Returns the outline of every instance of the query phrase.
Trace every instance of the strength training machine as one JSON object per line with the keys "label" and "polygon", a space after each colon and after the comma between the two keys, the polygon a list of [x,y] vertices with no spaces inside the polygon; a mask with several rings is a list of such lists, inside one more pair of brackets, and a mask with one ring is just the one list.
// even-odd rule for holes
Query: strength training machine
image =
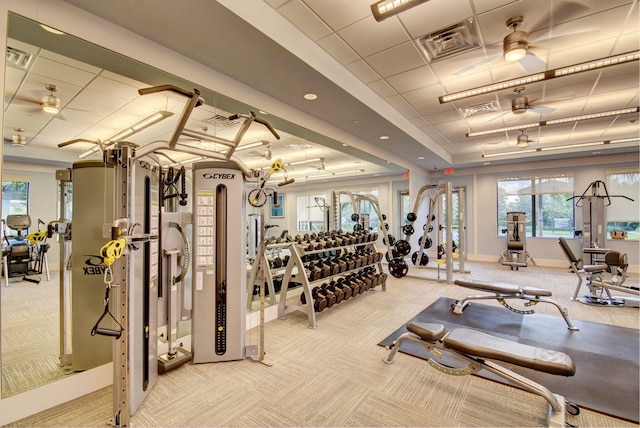
{"label": "strength training machine", "polygon": [[552,297],[551,291],[545,289],[533,287],[521,287],[515,284],[487,282],[468,278],[455,279],[455,284],[470,289],[487,292],[492,294],[468,296],[461,301],[457,300],[451,306],[454,313],[460,315],[465,310],[472,300],[489,300],[494,299],[507,309],[513,312],[525,315],[533,314],[536,312],[532,309],[519,309],[508,304],[507,300],[511,299],[524,300],[526,308],[531,308],[538,303],[549,303],[557,307],[565,321],[569,329],[575,331],[579,330],[571,321],[568,316],[568,310],[560,306]]}
{"label": "strength training machine", "polygon": [[588,259],[587,264],[594,264],[601,261],[605,253],[609,251],[606,244],[607,236],[607,222],[605,218],[605,207],[612,205],[612,198],[623,198],[633,202],[634,200],[624,195],[610,195],[603,181],[597,180],[589,184],[581,196],[574,196],[566,200],[575,200],[575,206],[582,209],[582,215],[583,227],[580,232],[576,231],[582,235],[584,259]]}
{"label": "strength training machine", "polygon": [[507,229],[502,232],[506,233],[507,241],[507,247],[502,253],[500,261],[501,264],[510,266],[512,270],[518,270],[519,267],[527,267],[530,261],[536,267],[535,261],[531,255],[526,249],[526,213],[522,212],[507,212]]}
{"label": "strength training machine", "polygon": [[[551,427],[566,427],[566,412],[574,416],[579,414],[579,407],[572,403],[566,402],[564,397],[553,393],[547,388],[488,359],[495,360],[555,375],[570,376],[575,375],[575,365],[570,356],[561,352],[541,348],[515,342],[473,330],[460,328],[448,332],[442,324],[422,323],[415,322],[407,325],[408,332],[404,333],[389,346],[390,351],[382,360],[388,364],[393,363],[397,352],[404,341],[408,340],[422,345],[437,359],[431,358],[427,362],[437,370],[450,375],[463,375],[474,374],[484,369],[532,393],[542,397],[548,402],[549,408],[546,424]],[[467,366],[453,368],[435,360],[442,358],[444,351],[467,362]]]}
{"label": "strength training machine", "polygon": [[[616,251],[607,251],[604,255],[602,262],[591,265],[581,265],[581,260],[577,258],[565,238],[559,237],[559,245],[570,263],[570,268],[577,276],[578,282],[573,295],[570,299],[579,301],[586,304],[602,306],[632,307],[636,308],[640,307],[640,288],[623,285],[626,279],[628,263],[627,254]],[[582,274],[585,275],[586,283],[589,293],[578,299],[578,295],[583,281]],[[616,297],[611,294],[611,290],[637,296]]]}

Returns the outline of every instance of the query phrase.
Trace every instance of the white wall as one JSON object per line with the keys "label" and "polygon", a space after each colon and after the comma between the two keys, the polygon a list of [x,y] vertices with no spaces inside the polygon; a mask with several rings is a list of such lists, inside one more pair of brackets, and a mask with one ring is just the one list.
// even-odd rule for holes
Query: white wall
{"label": "white wall", "polygon": [[[497,261],[506,245],[504,236],[498,236],[497,225],[497,180],[510,174],[524,173],[565,172],[574,173],[575,193],[580,196],[593,181],[600,180],[605,181],[605,169],[638,164],[638,154],[630,155],[616,155],[511,165],[456,172],[459,176],[450,180],[455,183],[466,182],[472,183],[468,187],[470,195],[469,216],[467,223],[469,228],[469,241],[475,244],[468,246],[468,260]],[[539,265],[561,267],[566,266],[566,260],[558,244],[557,238],[537,238],[527,237],[527,249]],[[638,241],[622,240],[607,240],[607,247],[628,254],[631,272],[638,272],[640,267],[640,254]],[[575,221],[576,229],[580,229],[582,224],[582,212],[577,208]],[[638,201],[640,195],[626,195]],[[615,209],[615,197],[611,205],[607,210]],[[580,247],[579,242],[574,242],[571,246]],[[433,182],[444,178],[432,177]]]}

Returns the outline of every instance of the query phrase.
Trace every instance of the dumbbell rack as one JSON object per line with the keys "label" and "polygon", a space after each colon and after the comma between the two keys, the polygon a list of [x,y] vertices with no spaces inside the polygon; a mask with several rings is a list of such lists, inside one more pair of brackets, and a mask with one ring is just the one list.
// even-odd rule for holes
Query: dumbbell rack
{"label": "dumbbell rack", "polygon": [[[264,263],[261,265],[265,267],[265,277],[269,293],[268,300],[269,304],[275,304],[277,300],[273,278],[283,274],[286,266],[276,268],[272,266],[267,255],[267,250],[261,257]],[[248,295],[247,302],[247,309],[251,309],[255,284],[258,280],[261,263],[260,262],[260,257],[257,257],[253,264],[247,286]],[[290,242],[281,243],[267,244],[265,249],[270,250],[278,248],[290,250],[292,243]]]}
{"label": "dumbbell rack", "polygon": [[[377,267],[380,273],[383,273],[381,257],[373,263],[335,274],[327,276],[314,281],[310,281],[306,274],[305,265],[303,261],[304,256],[322,253],[335,250],[340,252],[346,250],[351,253],[352,248],[361,247],[372,250],[374,254],[378,253],[376,248],[374,242],[365,242],[320,249],[314,250],[305,250],[308,244],[294,243],[287,244],[290,246],[290,259],[286,267],[279,299],[278,308],[278,315],[280,319],[286,319],[286,315],[292,312],[297,311],[305,312],[308,317],[309,328],[317,329],[316,315],[313,303],[312,290],[313,286],[329,281],[333,278],[346,276],[351,273],[359,271],[369,266]],[[289,288],[289,284],[294,281],[302,285],[302,292],[305,298],[305,304],[301,303],[299,296],[296,294],[296,300],[292,299],[287,300],[287,293]],[[386,291],[386,284],[383,282],[381,287],[382,291]]]}

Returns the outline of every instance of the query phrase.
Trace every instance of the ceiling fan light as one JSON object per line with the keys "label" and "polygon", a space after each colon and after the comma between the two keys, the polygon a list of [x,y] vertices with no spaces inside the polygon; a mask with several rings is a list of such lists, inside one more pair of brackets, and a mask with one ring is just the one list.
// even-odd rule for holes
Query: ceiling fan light
{"label": "ceiling fan light", "polygon": [[526,134],[522,134],[517,136],[517,147],[521,148],[525,148],[528,147],[529,143],[529,140],[527,135]]}
{"label": "ceiling fan light", "polygon": [[515,31],[507,35],[503,40],[503,52],[505,60],[511,62],[519,61],[521,59],[527,54],[528,42],[528,34],[523,31]]}
{"label": "ceiling fan light", "polygon": [[20,134],[17,134],[12,136],[12,145],[18,147],[24,147],[26,144],[26,140],[25,136]]}
{"label": "ceiling fan light", "polygon": [[60,110],[60,99],[53,95],[46,95],[43,99],[42,107],[44,112],[52,114],[57,114]]}

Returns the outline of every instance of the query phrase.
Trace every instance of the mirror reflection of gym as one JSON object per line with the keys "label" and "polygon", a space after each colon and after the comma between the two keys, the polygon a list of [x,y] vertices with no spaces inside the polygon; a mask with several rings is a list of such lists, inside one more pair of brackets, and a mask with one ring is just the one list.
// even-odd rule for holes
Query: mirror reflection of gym
{"label": "mirror reflection of gym", "polygon": [[[71,275],[59,277],[58,270],[52,269],[49,282],[43,279],[37,287],[29,290],[35,294],[24,301],[40,305],[35,312],[43,321],[37,321],[34,316],[12,323],[4,319],[14,318],[19,305],[9,299],[4,292],[0,298],[3,320],[2,327],[3,397],[9,396],[99,365],[105,360],[101,357],[76,366],[72,361],[73,347],[72,327],[69,322],[72,304],[64,304],[66,295],[68,300]],[[57,158],[53,150],[47,149],[51,154],[51,164],[37,167],[28,179],[32,188],[37,190],[37,206],[47,206],[45,213],[43,208],[32,210],[30,233],[51,228],[51,233],[47,234],[47,264],[41,263],[44,277],[48,267],[58,265],[61,272],[73,264],[71,246],[73,223],[73,202],[81,206],[86,203],[80,195],[81,191],[72,185],[73,168],[70,163]],[[8,29],[10,46],[19,46],[24,43],[54,57],[58,55],[74,58],[82,68],[82,56],[107,58],[110,65],[117,69],[117,74],[129,84],[136,82],[141,86],[154,84],[175,83],[190,88],[199,86],[68,35],[58,36],[45,33],[38,23],[10,13]],[[23,361],[40,347],[29,343],[28,350],[12,351],[10,335],[15,324],[46,337],[46,364],[41,356],[33,356],[38,362],[28,364],[31,376],[19,375],[14,385],[7,385],[5,375],[12,361]],[[233,112],[245,112],[254,109],[202,87],[210,116],[228,116]],[[318,149],[305,143],[322,137],[290,123],[274,118],[277,123],[288,131],[285,138],[301,141],[303,149],[298,149],[306,162],[312,164]],[[35,150],[27,144],[16,153],[12,144],[4,144],[10,150],[5,150],[3,173],[6,177],[12,174],[19,175],[21,167],[18,162],[36,162],[28,156]],[[36,118],[44,113],[34,111],[42,108],[39,93],[26,100],[20,100],[20,108],[4,110],[13,115],[27,111]],[[49,97],[54,100],[63,92],[61,87],[42,83]],[[104,288],[98,287],[101,291],[91,298],[92,304],[102,307]],[[23,72],[7,64],[7,80],[14,78],[14,74]],[[87,152],[97,152],[93,143],[80,142],[77,146],[86,148]],[[108,174],[108,168],[97,165],[95,175]],[[183,301],[188,305],[191,300],[187,288]],[[242,152],[250,157],[259,148]],[[283,219],[269,219],[269,223],[282,223]],[[188,318],[189,307],[185,307],[181,313]],[[305,169],[305,165],[292,168],[299,172]],[[378,161],[387,168],[391,168],[386,162]],[[204,134],[216,131],[204,129]],[[86,328],[91,331],[92,320]],[[191,176],[186,179],[190,188]],[[262,160],[268,162],[261,157],[250,161]],[[17,48],[16,58],[21,59]],[[97,267],[93,272],[102,273]],[[299,186],[300,191],[304,191],[304,186]],[[78,258],[77,263],[86,261]],[[11,121],[5,119],[5,126]],[[272,229],[272,234],[280,230]],[[70,332],[61,335],[60,331]],[[60,294],[63,298],[60,305]]]}

